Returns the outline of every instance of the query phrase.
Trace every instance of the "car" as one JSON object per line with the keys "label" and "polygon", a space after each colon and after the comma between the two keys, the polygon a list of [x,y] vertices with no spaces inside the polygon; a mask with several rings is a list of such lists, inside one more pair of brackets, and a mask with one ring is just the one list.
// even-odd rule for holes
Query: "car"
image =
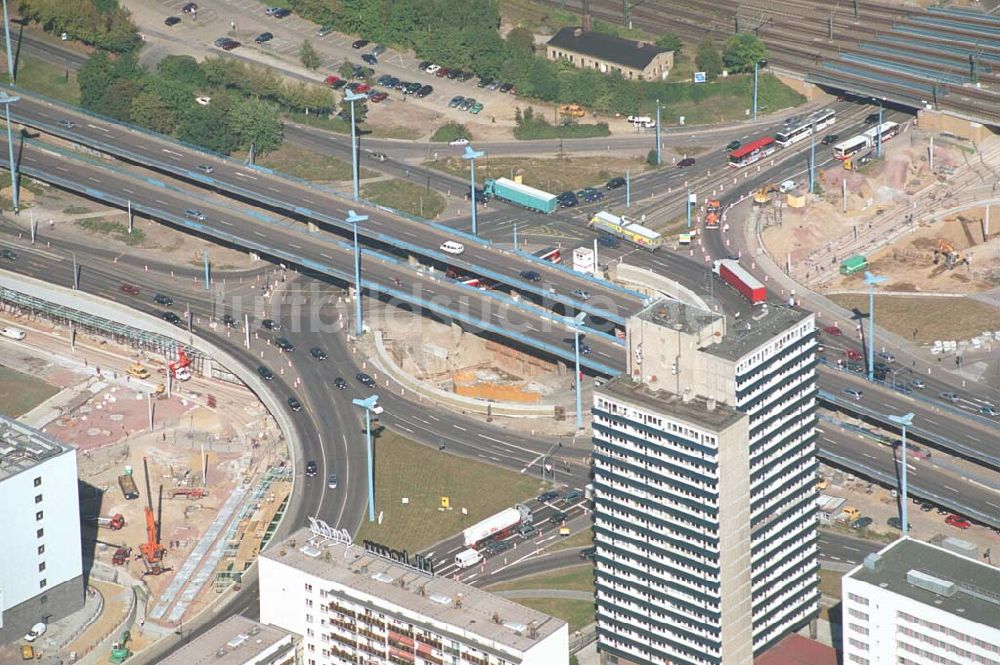
{"label": "car", "polygon": [[328,75],[324,80],[325,85],[331,86],[335,83],[342,80],[339,76],[335,75]]}
{"label": "car", "polygon": [[413,82],[408,85],[403,93],[412,95],[416,93],[423,88],[423,84],[419,82]]}
{"label": "car", "polygon": [[371,90],[371,86],[365,83],[352,83],[353,91],[357,94],[361,94],[369,92]]}
{"label": "car", "polygon": [[557,196],[559,207],[564,208],[576,207],[580,202],[574,192],[564,192]]}
{"label": "car", "polygon": [[366,53],[361,55],[362,61],[369,65],[374,66],[378,64],[378,60],[376,56],[370,53]]}
{"label": "car", "polygon": [[561,525],[565,523],[568,518],[567,514],[560,511],[555,511],[550,517],[548,521],[553,524]]}
{"label": "car", "polygon": [[939,397],[943,400],[955,403],[960,399],[957,393],[949,391],[939,393]]}
{"label": "car", "polygon": [[386,46],[382,44],[377,44],[371,51],[372,54],[377,57],[379,56],[387,50]]}
{"label": "car", "polygon": [[843,335],[843,333],[839,327],[835,325],[823,327],[823,331],[828,334],[835,337],[839,337]]}
{"label": "car", "polygon": [[534,283],[540,282],[542,280],[542,276],[537,271],[531,270],[524,270],[519,273],[519,277],[523,280]]}
{"label": "car", "polygon": [[896,360],[893,354],[889,352],[884,351],[876,354],[876,358],[877,357],[886,363],[892,363]]}
{"label": "car", "polygon": [[324,360],[328,357],[326,352],[322,348],[318,347],[312,347],[309,352],[311,356],[315,359],[320,360]]}
{"label": "car", "polygon": [[869,517],[861,517],[851,522],[851,527],[856,530],[860,530],[869,526],[873,523],[873,519]]}
{"label": "car", "polygon": [[459,104],[458,108],[462,111],[468,112],[477,102],[474,98],[469,97],[464,100]]}
{"label": "car", "polygon": [[614,249],[620,247],[620,241],[617,237],[606,234],[603,234],[598,237],[598,243],[605,247]]}
{"label": "car", "polygon": [[464,101],[464,97],[460,96],[455,96],[449,101],[448,106],[450,108],[456,108]]}
{"label": "car", "polygon": [[221,47],[223,50],[230,51],[235,49],[241,46],[240,42],[234,40],[230,40],[222,45]]}
{"label": "car", "polygon": [[268,16],[272,16],[277,12],[278,8],[279,7],[269,7],[265,8],[265,15]]}
{"label": "car", "polygon": [[369,95],[369,100],[374,103],[380,103],[388,98],[389,96],[387,93],[379,91]]}
{"label": "car", "polygon": [[273,33],[269,32],[263,32],[258,35],[254,40],[256,44],[262,44],[271,41],[274,37]]}
{"label": "car", "polygon": [[338,485],[338,480],[336,474],[329,474],[328,478],[327,485],[329,489],[336,489]]}
{"label": "car", "polygon": [[388,157],[384,152],[374,151],[369,154],[370,159],[375,160],[373,161],[383,162],[387,161]]}
{"label": "car", "polygon": [[993,417],[1000,415],[1000,411],[991,405],[984,405],[978,408],[978,415]]}
{"label": "car", "polygon": [[406,81],[400,80],[396,80],[392,87],[396,90],[404,93],[405,95],[411,83]]}
{"label": "car", "polygon": [[308,477],[312,477],[316,475],[318,470],[318,466],[315,460],[311,460],[306,463],[305,468],[305,473]]}
{"label": "car", "polygon": [[368,373],[360,372],[356,375],[356,379],[362,384],[368,387],[375,387],[376,385],[374,380]]}
{"label": "car", "polygon": [[237,327],[238,323],[234,316],[231,314],[226,314],[222,316],[221,322],[226,326],[230,328]]}
{"label": "car", "polygon": [[513,84],[508,83],[504,83],[499,87],[499,91],[502,93],[508,93],[514,88]]}
{"label": "car", "polygon": [[171,311],[161,312],[160,317],[169,323],[176,325],[182,323],[182,319],[175,313]]}
{"label": "car", "polygon": [[214,172],[214,167],[209,165],[201,164],[196,166],[196,169],[201,172],[208,175]]}
{"label": "car", "polygon": [[449,144],[451,146],[465,146],[469,145],[469,140],[464,137],[459,137],[450,141]]}
{"label": "car", "polygon": [[[902,523],[899,517],[891,517],[887,519],[887,525],[893,528],[900,530],[902,529]],[[912,529],[912,525],[907,521],[907,528],[908,530]]]}
{"label": "car", "polygon": [[821,141],[821,145],[831,145],[837,142],[839,138],[839,135],[834,133],[835,134],[829,134],[823,137]]}
{"label": "car", "polygon": [[186,217],[195,219],[199,221],[205,221],[206,217],[202,211],[198,209],[188,209],[184,212]]}
{"label": "car", "polygon": [[846,366],[849,371],[859,374],[863,374],[865,371],[865,367],[863,363],[859,361],[849,361]]}
{"label": "car", "polygon": [[564,504],[568,504],[578,500],[584,496],[584,493],[580,490],[570,490],[563,494],[560,501]]}
{"label": "car", "polygon": [[586,559],[593,560],[596,556],[596,546],[592,546],[582,549],[579,553],[579,557],[582,559]]}
{"label": "car", "polygon": [[863,391],[853,388],[843,388],[843,393],[851,397],[856,400],[861,400],[863,396]]}
{"label": "car", "polygon": [[45,623],[40,622],[33,625],[23,639],[27,642],[32,642],[42,636],[46,631],[47,627]]}
{"label": "car", "polygon": [[677,168],[684,168],[696,165],[696,159],[692,157],[687,157],[682,159],[677,162]]}
{"label": "car", "polygon": [[159,293],[156,293],[153,298],[154,303],[168,307],[172,306],[174,302],[171,296]]}
{"label": "car", "polygon": [[537,496],[537,501],[541,503],[547,503],[559,497],[559,492],[554,490],[549,490]]}
{"label": "car", "polygon": [[490,90],[496,90],[500,87],[501,83],[499,80],[493,79],[486,87]]}
{"label": "car", "polygon": [[446,241],[440,245],[439,249],[446,253],[454,255],[461,255],[464,251],[464,245],[455,241]]}
{"label": "car", "polygon": [[914,389],[921,390],[925,388],[926,386],[925,382],[922,379],[916,378],[909,381],[908,385]]}
{"label": "car", "polygon": [[484,89],[488,86],[491,81],[491,79],[480,76],[476,84],[478,88],[482,88]]}
{"label": "car", "polygon": [[947,525],[953,526],[960,529],[967,529],[971,527],[971,523],[962,517],[956,514],[952,514],[947,517],[945,521]]}
{"label": "car", "polygon": [[390,74],[384,74],[376,80],[376,84],[384,87],[388,86],[392,78]]}
{"label": "car", "polygon": [[923,512],[929,512],[935,508],[934,504],[927,502],[922,502],[920,505],[920,510]]}
{"label": "car", "polygon": [[370,43],[369,40],[363,39],[356,39],[352,44],[352,49],[360,49],[366,46]]}
{"label": "car", "polygon": [[280,19],[290,16],[293,12],[289,9],[285,8],[278,8],[273,12],[273,17]]}
{"label": "car", "polygon": [[294,396],[287,397],[287,402],[289,407],[293,412],[297,412],[301,411],[303,407],[300,401]]}
{"label": "car", "polygon": [[338,90],[346,86],[347,82],[339,79],[331,84],[330,83],[330,87],[335,90]]}
{"label": "car", "polygon": [[132,296],[136,296],[139,295],[140,291],[139,287],[131,284],[125,283],[120,286],[120,291],[124,294]]}
{"label": "car", "polygon": [[850,360],[854,360],[858,361],[862,360],[862,356],[860,352],[854,349],[844,349],[844,355]]}
{"label": "car", "polygon": [[331,26],[323,26],[315,33],[315,37],[322,38],[331,34],[335,29]]}
{"label": "car", "polygon": [[279,337],[274,340],[276,345],[281,351],[286,352],[290,352],[294,350],[294,346],[287,338]]}
{"label": "car", "polygon": [[527,523],[529,524],[522,524],[518,527],[517,531],[517,535],[525,539],[535,536],[538,532],[538,530],[533,524]]}
{"label": "car", "polygon": [[340,390],[345,390],[348,386],[346,380],[342,377],[337,376],[334,381],[334,386]]}
{"label": "car", "polygon": [[[579,345],[580,353],[583,355],[589,355],[591,352],[591,347],[587,344],[581,341]],[[575,341],[574,344],[575,347]]]}
{"label": "car", "polygon": [[726,149],[727,151],[731,151],[738,150],[742,145],[739,140],[734,140],[727,144]]}
{"label": "car", "polygon": [[489,200],[489,198],[484,191],[480,188],[476,188],[474,196],[477,203],[482,204],[486,204]]}
{"label": "car", "polygon": [[446,77],[450,80],[454,80],[458,78],[462,73],[462,71],[458,69],[449,69]]}
{"label": "car", "polygon": [[272,380],[274,376],[273,372],[267,367],[263,365],[259,365],[257,369],[258,374],[265,380],[268,381]]}
{"label": "car", "polygon": [[479,102],[475,102],[469,110],[470,114],[477,115],[485,108],[483,104]]}
{"label": "car", "polygon": [[432,65],[431,61],[424,60],[426,61],[422,61],[417,65],[417,69],[422,71],[426,71],[427,68]]}
{"label": "car", "polygon": [[607,181],[605,185],[605,189],[609,190],[616,189],[622,187],[626,185],[626,179],[622,177],[614,177]]}
{"label": "car", "polygon": [[440,68],[433,74],[439,78],[443,78],[447,76],[451,71],[447,68]]}
{"label": "car", "polygon": [[281,323],[272,319],[266,318],[261,321],[261,326],[268,330],[281,330]]}
{"label": "car", "polygon": [[870,124],[875,124],[879,122],[879,113],[871,113],[866,116],[864,123],[867,125]]}
{"label": "car", "polygon": [[415,94],[416,97],[421,98],[427,97],[429,95],[433,92],[433,87],[430,85],[424,85],[418,89]]}
{"label": "car", "polygon": [[427,73],[432,74],[436,74],[440,69],[441,71],[441,66],[432,63],[423,69]]}
{"label": "car", "polygon": [[196,13],[198,9],[197,3],[193,2],[189,2],[182,6],[182,13]]}
{"label": "car", "polygon": [[463,70],[459,76],[458,81],[465,82],[475,77],[474,73]]}
{"label": "car", "polygon": [[500,554],[512,548],[514,546],[508,541],[501,540],[499,541],[495,541],[486,546],[487,552],[492,555]]}
{"label": "car", "polygon": [[575,289],[570,293],[575,297],[581,300],[586,301],[590,299],[592,295],[588,291],[581,289]]}
{"label": "car", "polygon": [[174,16],[170,16],[164,20],[164,24],[169,27],[171,27],[177,24],[181,23],[182,19],[179,17]]}

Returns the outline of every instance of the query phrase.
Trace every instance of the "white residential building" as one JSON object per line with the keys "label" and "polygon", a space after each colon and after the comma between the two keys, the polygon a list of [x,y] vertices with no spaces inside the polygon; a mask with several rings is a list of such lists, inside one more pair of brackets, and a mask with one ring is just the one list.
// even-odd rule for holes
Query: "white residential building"
{"label": "white residential building", "polygon": [[593,397],[594,478],[598,640],[604,663],[743,664],[818,614],[818,588],[815,432],[815,326],[812,314],[792,307],[774,306],[727,329],[725,318],[706,310],[663,300],[644,309],[628,321],[628,374],[599,388]]}
{"label": "white residential building", "polygon": [[22,637],[33,624],[42,621],[55,621],[83,607],[84,595],[76,455],[76,449],[49,438],[38,431],[0,415],[0,532],[2,539],[0,562],[0,644]]}
{"label": "white residential building", "polygon": [[842,612],[844,665],[1000,665],[1000,569],[929,544],[905,537],[872,555],[842,578]]}
{"label": "white residential building", "polygon": [[192,641],[177,649],[157,663],[157,665],[297,665],[301,662],[298,657],[296,639],[290,632],[270,625],[264,625],[240,615],[233,615],[213,627]]}
{"label": "white residential building", "polygon": [[313,531],[301,529],[284,540],[270,545],[259,557],[261,620],[302,635],[304,665],[358,664],[437,665],[568,665],[567,623],[495,595],[445,577],[439,577],[408,563],[409,554],[366,543],[365,547],[349,544],[349,539],[319,523]]}

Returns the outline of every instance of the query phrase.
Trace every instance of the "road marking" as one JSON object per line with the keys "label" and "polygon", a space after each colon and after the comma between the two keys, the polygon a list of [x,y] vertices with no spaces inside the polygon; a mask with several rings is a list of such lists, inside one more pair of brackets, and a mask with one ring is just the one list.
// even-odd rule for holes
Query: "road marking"
{"label": "road marking", "polygon": [[234,225],[230,222],[224,220],[220,220],[220,223],[227,226],[232,226]]}
{"label": "road marking", "polygon": [[437,422],[440,419],[436,416],[431,414],[427,414],[429,418]]}
{"label": "road marking", "polygon": [[868,453],[861,453],[864,454],[862,455],[871,459],[875,459],[875,456],[872,455]]}
{"label": "road marking", "polygon": [[844,549],[852,551],[858,552],[862,551],[858,548],[856,548],[848,546],[844,545],[846,546],[843,546]]}
{"label": "road marking", "polygon": [[99,179],[92,176],[89,176],[88,179],[96,183],[100,183],[101,182]]}
{"label": "road marking", "polygon": [[289,243],[289,246],[299,250],[303,249],[302,248],[301,246],[294,243]]}
{"label": "road marking", "polygon": [[154,202],[158,203],[162,205],[171,205],[166,202],[162,200],[158,199],[154,199]]}
{"label": "road marking", "polygon": [[406,426],[399,423],[396,423],[398,427],[407,431],[414,434],[414,430]]}
{"label": "road marking", "polygon": [[843,560],[839,557],[835,556],[831,556],[828,558],[839,561]]}
{"label": "road marking", "polygon": [[258,231],[254,231],[255,234],[262,238],[266,237],[265,234]]}
{"label": "road marking", "polygon": [[173,158],[178,159],[183,157],[183,155],[182,154],[166,148],[163,148],[162,151],[172,156]]}
{"label": "road marking", "polygon": [[463,431],[467,431],[467,428],[462,427],[456,424],[452,426],[459,430]]}
{"label": "road marking", "polygon": [[328,254],[324,252],[319,253],[325,258],[332,260],[333,260],[333,257]]}
{"label": "road marking", "polygon": [[944,489],[946,489],[956,493],[959,491],[947,485],[943,485]]}
{"label": "road marking", "polygon": [[237,176],[254,180],[258,179],[255,176],[241,172],[238,171],[234,174]]}
{"label": "road marking", "polygon": [[121,192],[122,191],[126,193],[133,194],[134,196],[135,192],[134,191],[126,188],[122,188]]}

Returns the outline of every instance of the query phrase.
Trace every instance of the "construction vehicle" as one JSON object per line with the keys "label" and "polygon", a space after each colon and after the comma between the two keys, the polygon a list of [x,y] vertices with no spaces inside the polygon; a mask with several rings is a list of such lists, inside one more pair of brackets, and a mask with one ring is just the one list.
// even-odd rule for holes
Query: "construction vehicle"
{"label": "construction vehicle", "polygon": [[138,489],[135,483],[130,469],[127,469],[125,474],[120,475],[118,478],[118,483],[123,493],[125,499],[128,500],[139,498],[139,494]]}
{"label": "construction vehicle", "polygon": [[113,556],[112,561],[113,565],[119,566],[120,565],[124,565],[130,560],[132,552],[132,548],[123,546],[117,548]]}
{"label": "construction vehicle", "polygon": [[135,364],[128,366],[125,370],[126,374],[139,379],[148,379],[151,375],[148,369],[140,364]]}
{"label": "construction vehicle", "polygon": [[[144,456],[143,461],[147,495],[147,505],[144,510],[146,527],[146,540],[140,544],[140,551],[142,559],[146,567],[146,575],[159,575],[169,570],[163,567],[162,562],[166,549],[160,541],[160,522],[155,518],[152,502],[147,460]],[[162,485],[159,492],[162,499]],[[159,514],[162,518],[162,509]]]}
{"label": "construction vehicle", "polygon": [[587,113],[583,108],[576,104],[564,104],[559,107],[559,113],[562,115],[578,118],[584,117]]}
{"label": "construction vehicle", "polygon": [[93,522],[96,523],[98,527],[111,529],[112,530],[121,530],[125,525],[125,519],[123,515],[119,513],[117,513],[109,517],[100,517],[92,518]]}
{"label": "construction vehicle", "polygon": [[112,663],[119,664],[125,661],[128,657],[132,655],[127,646],[131,636],[129,629],[122,632],[119,641],[112,644],[111,651],[110,660]]}
{"label": "construction vehicle", "polygon": [[178,359],[168,364],[169,371],[174,380],[181,381],[186,381],[190,379],[192,375],[190,369],[191,361],[183,348],[178,351]]}
{"label": "construction vehicle", "polygon": [[938,265],[940,261],[946,269],[952,269],[961,264],[969,265],[969,259],[963,254],[955,250],[954,246],[949,242],[943,239],[939,239],[935,250],[934,251],[933,264]]}
{"label": "construction vehicle", "polygon": [[717,229],[720,227],[721,203],[718,199],[708,199],[706,202],[706,206],[705,229]]}
{"label": "construction vehicle", "polygon": [[202,488],[176,488],[170,490],[169,498],[173,499],[181,497],[191,500],[195,500],[203,498],[209,495],[209,490]]}

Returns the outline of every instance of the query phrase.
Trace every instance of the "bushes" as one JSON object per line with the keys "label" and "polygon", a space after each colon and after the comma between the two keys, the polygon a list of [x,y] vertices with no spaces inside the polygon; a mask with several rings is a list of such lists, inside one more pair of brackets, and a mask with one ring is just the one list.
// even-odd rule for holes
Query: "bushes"
{"label": "bushes", "polygon": [[523,114],[516,108],[514,137],[521,140],[549,139],[556,138],[588,138],[608,136],[610,133],[608,123],[586,124],[581,125],[569,122],[558,125],[551,125],[545,118],[535,115],[533,108],[529,106]]}
{"label": "bushes", "polygon": [[141,43],[129,11],[119,6],[116,0],[20,0],[19,9],[23,17],[42,24],[46,31],[57,33],[66,32],[71,38],[113,53],[124,53],[136,50]]}
{"label": "bushes", "polygon": [[433,142],[449,142],[458,138],[465,138],[471,140],[471,135],[465,125],[457,122],[448,122],[437,129],[432,136],[430,140]]}

